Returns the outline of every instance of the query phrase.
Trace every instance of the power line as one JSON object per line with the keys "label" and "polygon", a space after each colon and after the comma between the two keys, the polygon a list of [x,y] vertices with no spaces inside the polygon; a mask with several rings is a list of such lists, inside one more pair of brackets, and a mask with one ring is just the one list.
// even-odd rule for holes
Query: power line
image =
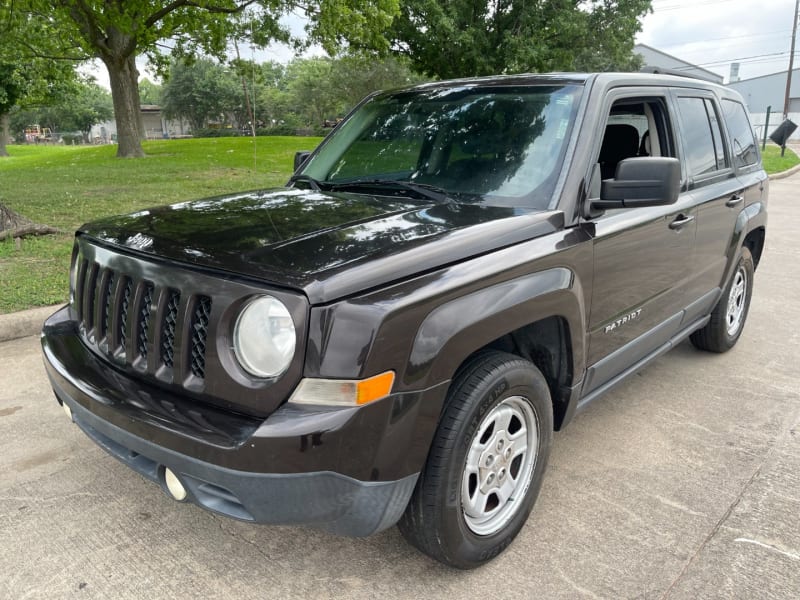
{"label": "power line", "polygon": [[732,40],[740,40],[758,37],[771,36],[778,34],[784,34],[788,37],[792,32],[788,28],[783,30],[780,30],[755,34],[741,35],[717,38],[709,38],[701,40],[685,42],[660,46],[664,48],[673,48],[693,44],[700,44],[708,42]]}
{"label": "power line", "polygon": [[759,55],[755,55],[729,59],[725,59],[703,63],[694,66],[709,67],[707,66],[723,65],[732,62],[753,62],[753,59],[760,59],[770,57],[788,57],[790,53],[787,51],[768,53]]}

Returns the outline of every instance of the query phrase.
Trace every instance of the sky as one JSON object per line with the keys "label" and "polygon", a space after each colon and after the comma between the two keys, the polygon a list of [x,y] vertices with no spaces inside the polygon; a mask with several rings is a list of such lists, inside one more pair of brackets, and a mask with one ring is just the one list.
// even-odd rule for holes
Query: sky
{"label": "sky", "polygon": [[[788,69],[795,0],[653,0],[653,12],[643,19],[641,32],[635,40],[724,76],[727,83],[731,62],[740,62],[739,79],[747,79]],[[794,68],[800,67],[800,61],[796,50]]]}
{"label": "sky", "polygon": [[[775,72],[784,71],[788,68],[795,0],[652,0],[653,12],[644,17],[641,32],[635,37],[637,41],[722,75],[728,81],[731,62],[740,62],[740,80]],[[293,57],[290,48],[275,45],[263,51],[252,51],[248,48],[241,48],[243,58],[254,58],[259,61],[270,60],[286,62]],[[108,88],[108,76],[101,64],[84,69],[95,76],[100,84]],[[286,21],[295,33],[302,30],[303,20],[290,15]],[[141,61],[138,67],[143,76],[154,78],[147,72],[145,62]],[[800,60],[795,60],[795,68],[800,68]],[[795,57],[800,58],[799,44]],[[311,53],[320,54],[318,48]]]}

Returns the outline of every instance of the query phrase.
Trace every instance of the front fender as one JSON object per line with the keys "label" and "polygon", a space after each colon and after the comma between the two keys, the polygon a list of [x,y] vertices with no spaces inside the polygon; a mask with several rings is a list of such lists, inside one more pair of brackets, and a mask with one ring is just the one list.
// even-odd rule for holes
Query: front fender
{"label": "front fender", "polygon": [[504,335],[540,320],[554,316],[564,318],[568,324],[573,360],[572,373],[583,373],[583,338],[581,333],[585,330],[582,287],[574,272],[564,267],[555,267],[483,288],[439,306],[424,319],[415,335],[405,376],[405,383],[416,387],[424,382],[439,381],[450,378],[462,362],[475,351]]}

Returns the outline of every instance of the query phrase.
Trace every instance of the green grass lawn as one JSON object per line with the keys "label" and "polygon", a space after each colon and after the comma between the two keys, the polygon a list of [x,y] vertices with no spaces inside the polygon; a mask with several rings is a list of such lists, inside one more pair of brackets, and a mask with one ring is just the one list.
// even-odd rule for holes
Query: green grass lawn
{"label": "green grass lawn", "polygon": [[68,270],[74,230],[83,223],[105,216],[130,212],[147,207],[220,194],[282,185],[290,175],[295,150],[312,150],[319,142],[319,138],[287,137],[259,137],[254,140],[250,138],[223,138],[155,141],[143,144],[148,157],[143,159],[123,160],[115,158],[116,146],[74,147],[46,146],[9,146],[9,158],[0,159],[0,202],[33,221],[63,229],[63,234],[22,239],[19,245],[13,240],[0,241],[0,314],[37,306],[66,302],[68,291]]}
{"label": "green grass lawn", "polygon": [[[223,138],[155,141],[145,143],[146,158],[133,160],[115,159],[116,146],[78,147],[38,146],[9,146],[10,158],[0,159],[0,201],[33,221],[63,229],[63,234],[22,239],[19,245],[13,240],[0,241],[0,314],[32,307],[65,302],[68,294],[68,270],[74,230],[83,223],[100,217],[129,212],[152,206],[232,192],[282,185],[291,173],[294,151],[315,148],[320,138],[261,137],[257,138]],[[771,173],[782,171],[800,162],[795,153],[788,149],[784,158],[780,158],[780,149],[771,144],[764,153],[764,167]]]}
{"label": "green grass lawn", "polygon": [[800,163],[800,159],[795,152],[788,148],[786,148],[784,157],[781,157],[781,148],[771,143],[770,142],[762,153],[762,157],[765,170],[770,174],[780,172],[788,169]]}

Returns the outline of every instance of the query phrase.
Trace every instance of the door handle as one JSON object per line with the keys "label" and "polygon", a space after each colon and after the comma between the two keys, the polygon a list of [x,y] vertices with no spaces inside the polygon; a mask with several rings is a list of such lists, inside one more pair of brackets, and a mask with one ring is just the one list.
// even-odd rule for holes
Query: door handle
{"label": "door handle", "polygon": [[727,207],[734,207],[741,203],[744,199],[743,195],[736,193],[725,203]]}
{"label": "door handle", "polygon": [[680,214],[669,224],[669,228],[673,230],[679,230],[689,223],[694,220],[695,217],[691,215],[686,215]]}

